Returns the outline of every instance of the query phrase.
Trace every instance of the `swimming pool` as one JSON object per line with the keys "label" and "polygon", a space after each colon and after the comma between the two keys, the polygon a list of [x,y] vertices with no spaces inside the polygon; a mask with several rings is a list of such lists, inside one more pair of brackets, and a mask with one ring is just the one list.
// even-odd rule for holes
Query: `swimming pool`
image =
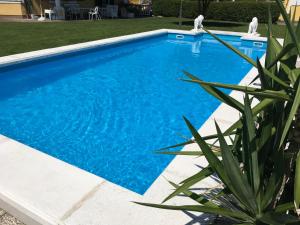
{"label": "swimming pool", "polygon": [[[160,174],[172,159],[172,157],[153,154],[153,150],[182,141],[182,136],[190,136],[181,117],[185,114],[198,128],[220,103],[195,85],[181,82],[177,78],[182,76],[182,70],[186,70],[206,80],[230,83],[238,83],[248,71],[251,66],[207,35],[192,36],[186,35],[182,38],[174,33],[106,47],[97,48],[7,67],[0,70],[0,133],[17,140],[64,161],[95,174],[136,192],[142,194]],[[221,37],[253,58],[260,57],[266,52],[264,47],[254,46],[250,43],[241,41],[239,36],[223,36]]]}

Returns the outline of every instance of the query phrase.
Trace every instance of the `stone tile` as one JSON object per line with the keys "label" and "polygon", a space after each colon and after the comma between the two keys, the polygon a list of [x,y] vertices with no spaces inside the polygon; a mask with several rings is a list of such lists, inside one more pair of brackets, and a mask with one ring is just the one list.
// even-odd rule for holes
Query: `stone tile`
{"label": "stone tile", "polygon": [[9,138],[6,137],[0,134],[0,144],[4,142],[9,141]]}
{"label": "stone tile", "polygon": [[242,40],[257,41],[265,41],[263,42],[267,41],[267,38],[266,37],[254,36],[247,34],[241,38]]}
{"label": "stone tile", "polygon": [[20,203],[22,202],[26,203],[26,207],[30,207],[36,210],[36,214],[44,214],[39,216],[43,217],[48,214],[51,217],[59,219],[92,190],[104,181],[103,179],[63,162],[15,141],[10,140],[0,144],[0,169],[1,173],[0,194],[6,193]]}
{"label": "stone tile", "polygon": [[64,221],[66,225],[101,225],[99,224],[108,225],[118,225],[122,224],[131,225],[136,225],[140,224],[145,225],[179,225],[186,224],[192,221],[196,222],[192,224],[205,224],[202,222],[209,217],[206,215],[202,215],[199,213],[194,214],[184,213],[180,211],[175,211],[156,209],[138,205],[132,202],[133,201],[149,202],[150,200],[136,194],[128,191],[116,185],[107,182],[100,187],[98,192],[79,209],[66,220]]}
{"label": "stone tile", "polygon": [[[161,176],[158,177],[150,187],[144,195],[145,198],[155,202],[160,202],[168,196],[175,188],[167,181],[171,181],[178,184],[185,179],[201,171],[201,169],[207,166],[208,164],[204,157],[182,156],[177,156],[172,162],[164,171]],[[215,180],[208,178],[193,186],[194,188],[200,191],[200,192],[219,185]],[[194,204],[195,202],[185,197],[176,197],[176,198],[169,200],[168,204],[178,205],[189,204]]]}
{"label": "stone tile", "polygon": [[[221,104],[218,109],[211,115],[210,119],[214,121],[215,120],[221,127],[224,123],[225,128],[227,124],[232,124],[238,120],[239,120],[240,116],[240,115],[239,111],[230,106],[229,106],[225,104]],[[214,126],[215,128],[215,125]]]}

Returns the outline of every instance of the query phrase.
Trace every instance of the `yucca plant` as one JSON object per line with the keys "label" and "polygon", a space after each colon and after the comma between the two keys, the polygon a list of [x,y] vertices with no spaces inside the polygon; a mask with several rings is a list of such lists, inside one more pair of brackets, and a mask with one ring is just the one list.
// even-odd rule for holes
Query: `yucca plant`
{"label": "yucca plant", "polygon": [[[258,69],[258,74],[256,78],[260,80],[261,88],[208,82],[203,81],[195,76],[185,72],[188,79],[183,80],[200,85],[207,92],[240,112],[241,118],[224,132],[222,133],[216,121],[216,135],[202,137],[186,117],[184,119],[193,136],[192,140],[166,148],[160,153],[184,155],[204,156],[209,163],[207,167],[178,184],[170,182],[175,189],[170,195],[165,198],[162,204],[138,203],[143,205],[165,209],[193,211],[216,214],[228,218],[235,224],[300,224],[299,212],[300,196],[300,115],[299,107],[300,101],[300,69],[296,67],[297,58],[300,54],[300,22],[296,27],[291,21],[285,10],[281,0],[276,0],[286,24],[286,36],[282,45],[272,34],[271,25],[271,15],[269,16],[268,33],[268,42],[264,67],[257,58],[256,62],[237,50],[207,30],[205,31]],[[222,185],[206,194],[193,192],[191,187],[207,177],[217,174]],[[196,205],[188,205],[176,206],[163,204],[180,193],[195,201]],[[242,103],[221,91],[222,88],[244,92],[244,102]],[[165,150],[186,145],[196,143],[201,150],[178,152]],[[208,144],[207,140],[216,139],[215,144]],[[253,107],[252,99],[257,99],[258,103]]]}

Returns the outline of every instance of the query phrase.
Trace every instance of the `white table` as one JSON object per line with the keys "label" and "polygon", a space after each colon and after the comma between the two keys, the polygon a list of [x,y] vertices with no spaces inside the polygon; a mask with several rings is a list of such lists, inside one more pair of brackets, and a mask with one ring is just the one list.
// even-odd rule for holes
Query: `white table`
{"label": "white table", "polygon": [[54,10],[50,9],[46,9],[44,10],[45,18],[47,13],[49,15],[49,19],[52,20],[52,16],[54,16],[56,14]]}

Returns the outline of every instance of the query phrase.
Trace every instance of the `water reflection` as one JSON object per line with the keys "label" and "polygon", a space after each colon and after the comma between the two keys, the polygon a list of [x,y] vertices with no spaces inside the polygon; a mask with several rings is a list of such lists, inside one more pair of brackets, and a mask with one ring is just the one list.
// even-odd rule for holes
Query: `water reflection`
{"label": "water reflection", "polygon": [[200,54],[201,50],[201,47],[202,41],[195,41],[197,42],[192,42],[192,53],[195,54]]}

